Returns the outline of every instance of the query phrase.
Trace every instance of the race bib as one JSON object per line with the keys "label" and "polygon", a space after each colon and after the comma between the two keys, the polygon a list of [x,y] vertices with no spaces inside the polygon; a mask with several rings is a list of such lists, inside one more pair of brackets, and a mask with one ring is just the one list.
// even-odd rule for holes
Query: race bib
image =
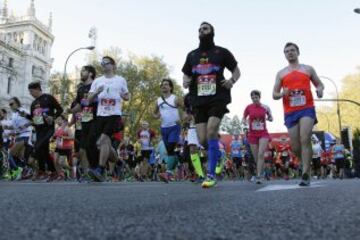
{"label": "race bib", "polygon": [[306,98],[303,90],[295,90],[290,92],[290,107],[297,107],[306,105]]}
{"label": "race bib", "polygon": [[106,112],[111,113],[115,110],[116,100],[114,99],[101,99],[100,102],[100,106],[102,110],[102,111]]}
{"label": "race bib", "polygon": [[36,108],[33,112],[33,121],[35,125],[40,125],[44,124],[43,111],[43,109],[41,108]]}
{"label": "race bib", "polygon": [[57,148],[61,149],[63,146],[63,138],[59,137],[56,139],[56,144]]}
{"label": "race bib", "polygon": [[258,119],[255,119],[252,123],[252,130],[256,130],[258,131],[262,130],[265,130],[264,122]]}
{"label": "race bib", "polygon": [[82,113],[82,120],[80,121],[85,122],[89,122],[93,120],[93,114],[92,107],[84,107]]}
{"label": "race bib", "polygon": [[240,154],[240,151],[238,149],[234,149],[233,152],[233,154]]}
{"label": "race bib", "polygon": [[200,75],[197,80],[198,97],[199,96],[211,96],[216,94],[216,75]]}

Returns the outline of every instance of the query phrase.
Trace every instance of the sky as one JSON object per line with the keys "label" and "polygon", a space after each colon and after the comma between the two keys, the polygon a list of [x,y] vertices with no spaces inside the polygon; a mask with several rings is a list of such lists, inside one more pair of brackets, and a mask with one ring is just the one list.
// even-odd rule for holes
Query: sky
{"label": "sky", "polygon": [[[300,48],[300,62],[314,67],[319,76],[325,76],[332,79],[341,89],[341,81],[345,76],[356,72],[360,62],[360,15],[353,12],[353,8],[360,8],[360,0],[225,0],[221,1],[207,0],[59,0],[35,0],[36,17],[46,24],[51,11],[53,15],[53,32],[55,39],[52,49],[52,56],[54,60],[52,71],[63,71],[65,61],[69,53],[77,48],[92,45],[88,35],[90,27],[96,27],[98,32],[97,49],[100,52],[113,46],[120,47],[125,56],[130,53],[146,56],[154,55],[162,57],[171,68],[171,77],[182,83],[182,69],[187,53],[198,46],[198,29],[201,21],[209,21],[215,28],[215,43],[230,50],[237,60],[242,76],[232,90],[233,102],[229,105],[230,117],[236,115],[241,116],[246,106],[251,103],[250,90],[257,89],[262,92],[261,102],[271,107],[275,120],[267,125],[271,132],[286,131],[283,122],[282,102],[272,100],[272,90],[277,72],[287,64],[283,54],[283,46],[289,41],[297,43]],[[24,15],[31,0],[8,0],[8,8],[18,15]],[[82,66],[85,62],[87,51],[80,51],[72,56],[67,66],[69,73],[77,66]],[[335,98],[335,89],[328,80],[323,79],[326,88],[324,98]],[[316,102],[317,108],[321,108],[325,103]]]}

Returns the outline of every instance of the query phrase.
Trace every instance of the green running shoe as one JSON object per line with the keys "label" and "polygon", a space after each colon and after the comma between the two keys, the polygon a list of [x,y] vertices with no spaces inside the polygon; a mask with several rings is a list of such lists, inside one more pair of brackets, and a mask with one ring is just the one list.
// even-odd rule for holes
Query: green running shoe
{"label": "green running shoe", "polygon": [[204,180],[206,181],[203,181],[202,186],[202,188],[211,188],[215,186],[216,184],[217,183],[215,178],[211,176],[206,176],[208,177]]}
{"label": "green running shoe", "polygon": [[12,171],[11,178],[11,179],[16,181],[20,180],[22,176],[23,168],[19,167],[17,169]]}

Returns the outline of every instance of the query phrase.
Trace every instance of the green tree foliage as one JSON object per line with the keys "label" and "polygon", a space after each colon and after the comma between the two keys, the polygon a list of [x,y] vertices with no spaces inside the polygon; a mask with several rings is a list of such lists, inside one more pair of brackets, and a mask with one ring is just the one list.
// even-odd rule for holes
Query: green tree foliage
{"label": "green tree foliage", "polygon": [[[160,121],[153,118],[152,114],[155,108],[156,101],[160,94],[160,84],[163,78],[169,78],[169,66],[164,62],[162,58],[155,56],[140,56],[130,55],[126,58],[122,57],[120,48],[110,48],[109,50],[105,50],[103,54],[91,55],[89,58],[89,63],[96,67],[98,77],[102,75],[102,69],[99,62],[102,56],[111,56],[117,62],[116,74],[124,77],[127,81],[129,91],[131,95],[130,101],[124,102],[123,109],[126,133],[133,137],[141,125],[141,121],[147,121],[154,130],[158,130],[160,126]],[[175,89],[175,94],[179,96],[183,95],[181,88],[174,79]]]}
{"label": "green tree foliage", "polygon": [[[330,107],[320,107],[317,112],[319,121],[318,125],[318,129],[327,131],[329,126],[329,130],[336,135],[339,136],[339,131],[337,113],[337,106],[335,101]],[[356,73],[352,74],[345,77],[342,81],[341,89],[339,89],[339,98],[352,100],[360,103],[360,83],[360,67]],[[340,102],[340,107],[342,126],[349,126],[353,130],[360,127],[360,107],[354,104],[346,102]],[[332,86],[324,82],[326,87],[326,91],[331,91]],[[336,96],[332,97],[336,99]]]}

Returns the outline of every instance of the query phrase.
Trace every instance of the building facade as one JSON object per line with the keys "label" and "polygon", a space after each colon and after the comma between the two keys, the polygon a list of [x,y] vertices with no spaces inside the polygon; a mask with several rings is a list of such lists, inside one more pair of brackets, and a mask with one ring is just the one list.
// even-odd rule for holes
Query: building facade
{"label": "building facade", "polygon": [[18,97],[25,107],[29,106],[33,99],[28,92],[27,85],[31,82],[36,81],[40,81],[45,92],[49,92],[49,83],[50,71],[53,60],[51,57],[51,49],[54,41],[54,37],[52,33],[52,17],[50,12],[49,20],[47,24],[42,23],[36,18],[34,0],[29,1],[29,7],[26,16],[19,16],[9,15],[8,5],[8,1],[4,0],[0,18],[0,107],[7,106],[8,99],[15,96]]}

